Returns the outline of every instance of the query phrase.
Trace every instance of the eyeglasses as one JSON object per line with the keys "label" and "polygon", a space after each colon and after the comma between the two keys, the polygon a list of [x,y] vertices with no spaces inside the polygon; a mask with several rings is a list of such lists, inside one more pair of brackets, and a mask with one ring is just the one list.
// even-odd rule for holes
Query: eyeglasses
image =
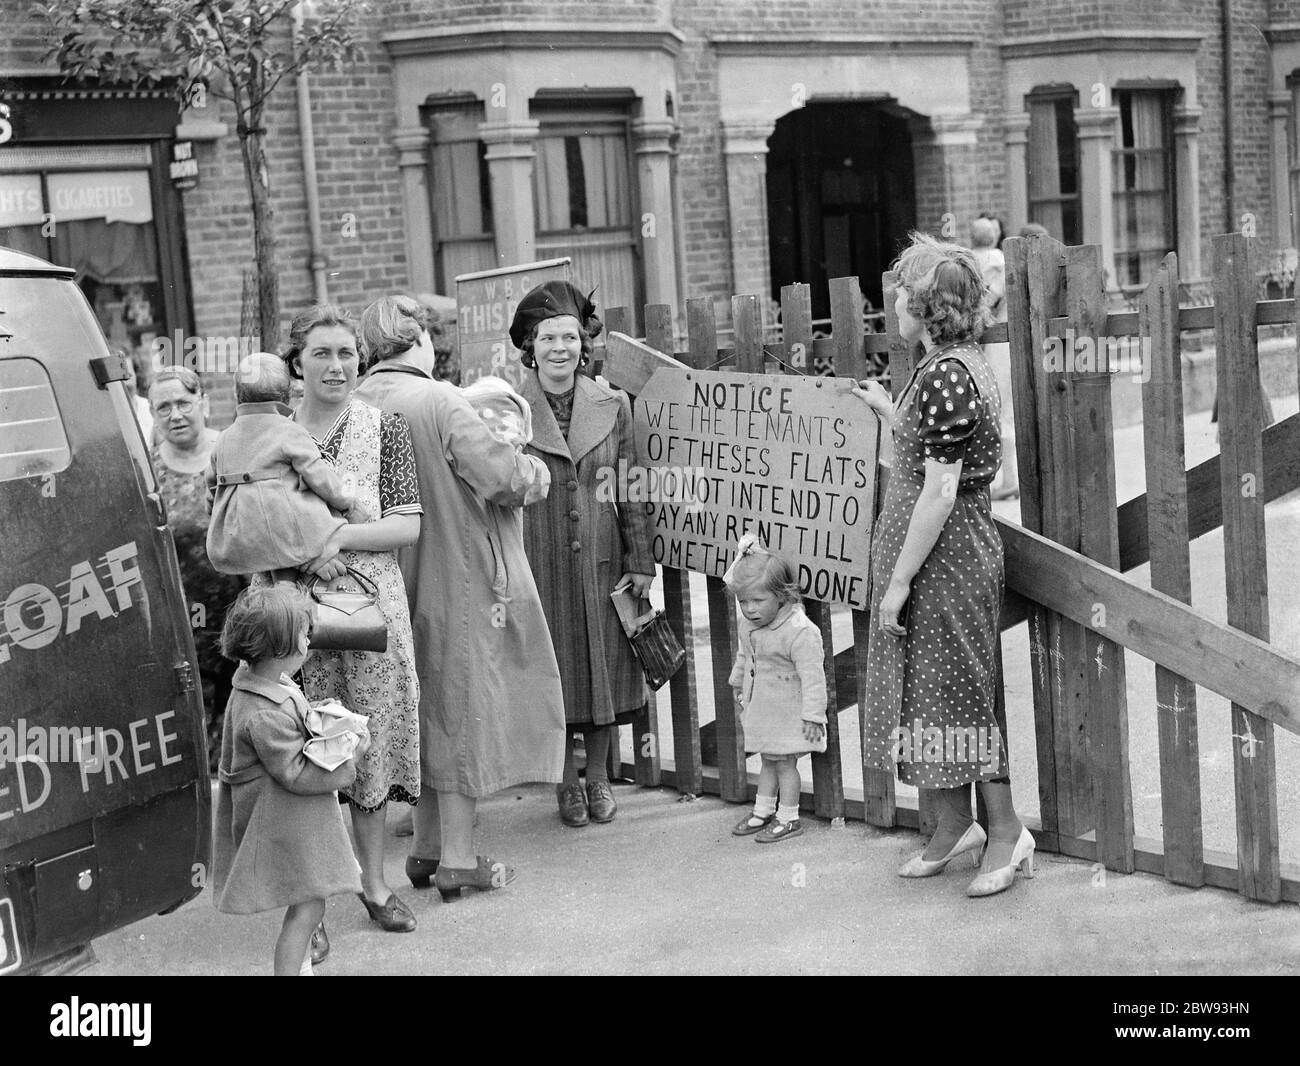
{"label": "eyeglasses", "polygon": [[154,409],[156,414],[165,417],[169,417],[173,410],[183,416],[191,414],[195,406],[195,402],[190,400],[182,400],[171,403],[162,403],[157,405]]}

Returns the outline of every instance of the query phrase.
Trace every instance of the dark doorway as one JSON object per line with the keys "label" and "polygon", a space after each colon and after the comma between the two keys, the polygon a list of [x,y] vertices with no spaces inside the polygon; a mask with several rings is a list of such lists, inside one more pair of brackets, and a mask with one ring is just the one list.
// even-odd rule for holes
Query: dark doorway
{"label": "dark doorway", "polygon": [[879,310],[882,299],[881,274],[902,248],[916,218],[912,148],[905,110],[895,104],[858,102],[812,103],[779,119],[769,142],[767,185],[773,298],[779,299],[781,285],[797,282],[810,283],[814,318],[829,318],[828,278],[858,275],[864,296]]}

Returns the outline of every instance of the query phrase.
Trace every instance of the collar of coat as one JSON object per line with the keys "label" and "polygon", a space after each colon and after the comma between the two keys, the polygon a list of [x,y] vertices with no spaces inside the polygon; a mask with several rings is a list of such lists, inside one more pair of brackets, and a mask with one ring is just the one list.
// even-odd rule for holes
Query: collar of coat
{"label": "collar of coat", "polygon": [[784,625],[793,617],[798,605],[793,603],[789,603],[782,606],[772,621],[765,626],[754,626],[754,630],[774,631]]}
{"label": "collar of coat", "polygon": [[233,675],[231,683],[233,689],[240,689],[266,698],[278,704],[282,704],[288,699],[296,700],[296,688],[290,680],[286,685],[285,675],[281,675],[282,680],[278,682],[268,680],[256,674],[246,662],[242,662]]}
{"label": "collar of coat", "polygon": [[616,426],[619,408],[619,395],[583,375],[577,375],[573,408],[567,442],[561,431],[539,382],[536,371],[530,370],[524,374],[520,393],[531,407],[534,435],[531,443],[536,449],[569,459],[575,464],[609,434]]}
{"label": "collar of coat", "polygon": [[259,414],[274,414],[292,418],[293,410],[289,405],[275,401],[266,401],[262,402],[252,402],[236,404],[236,418]]}

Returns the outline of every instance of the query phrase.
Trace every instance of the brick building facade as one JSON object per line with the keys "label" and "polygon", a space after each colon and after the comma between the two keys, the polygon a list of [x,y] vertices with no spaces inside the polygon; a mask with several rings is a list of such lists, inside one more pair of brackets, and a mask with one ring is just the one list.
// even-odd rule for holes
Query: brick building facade
{"label": "brick building facade", "polygon": [[[966,240],[969,220],[982,209],[1002,218],[1011,232],[1035,218],[1063,239],[1101,243],[1113,286],[1137,285],[1164,250],[1178,250],[1185,280],[1208,273],[1211,235],[1246,225],[1263,267],[1274,249],[1297,245],[1296,97],[1290,79],[1300,68],[1300,0],[1230,0],[1170,0],[956,0],[906,9],[872,0],[536,0],[380,0],[363,27],[364,57],[352,70],[309,77],[321,234],[315,262],[329,298],[355,308],[389,290],[454,293],[455,274],[562,254],[573,257],[575,278],[599,287],[600,303],[668,302],[681,310],[686,296],[775,295],[783,282],[810,281],[819,299],[826,277],[858,272],[868,296],[878,298],[878,274],[912,226]],[[140,113],[141,96],[90,96],[51,80],[42,27],[24,0],[0,0],[8,35],[0,45],[0,101],[11,136],[0,148],[0,243],[40,242],[33,228],[57,185],[93,199],[126,170],[152,173],[156,282],[104,288],[104,307],[129,307],[135,317],[117,329],[133,343],[159,332],[238,336],[243,273],[253,262],[248,206],[232,115],[215,98],[185,113],[171,132],[110,119]],[[268,131],[285,317],[312,301],[322,283],[313,278],[302,136],[294,87],[285,83],[268,110]],[[192,142],[200,173],[194,189],[159,191],[169,139]],[[66,119],[84,105],[111,117],[103,124]],[[1225,40],[1231,43],[1231,107],[1226,106]],[[160,247],[164,232],[175,230],[172,253]]]}

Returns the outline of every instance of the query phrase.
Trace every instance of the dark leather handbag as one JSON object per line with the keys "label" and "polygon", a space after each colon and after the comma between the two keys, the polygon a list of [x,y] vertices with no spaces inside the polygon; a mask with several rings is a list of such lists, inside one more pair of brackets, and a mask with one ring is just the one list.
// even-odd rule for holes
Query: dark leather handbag
{"label": "dark leather handbag", "polygon": [[634,654],[642,669],[647,684],[654,690],[661,688],[684,665],[686,654],[671,628],[663,612],[655,609],[646,601],[639,601],[627,586],[613,590],[611,597]]}
{"label": "dark leather handbag", "polygon": [[388,644],[388,631],[385,619],[378,605],[378,589],[369,578],[350,567],[346,571],[361,587],[362,591],[346,591],[321,587],[320,579],[313,576],[306,589],[316,604],[314,625],[310,643],[311,650],[365,651],[386,652]]}

